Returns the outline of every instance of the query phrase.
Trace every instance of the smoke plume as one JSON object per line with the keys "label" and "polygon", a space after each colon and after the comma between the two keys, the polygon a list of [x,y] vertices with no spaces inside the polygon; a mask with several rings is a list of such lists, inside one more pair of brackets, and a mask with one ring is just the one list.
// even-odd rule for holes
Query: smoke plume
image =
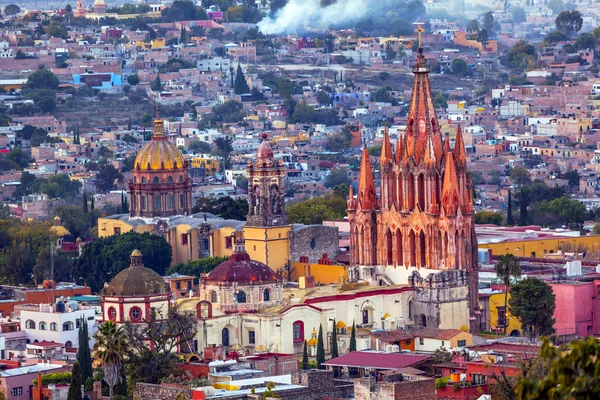
{"label": "smoke plume", "polygon": [[274,15],[266,17],[257,24],[260,30],[266,34],[301,33],[313,29],[325,29],[355,22],[362,19],[373,6],[366,0],[340,0],[322,8],[320,0],[290,0],[284,7],[277,11]]}

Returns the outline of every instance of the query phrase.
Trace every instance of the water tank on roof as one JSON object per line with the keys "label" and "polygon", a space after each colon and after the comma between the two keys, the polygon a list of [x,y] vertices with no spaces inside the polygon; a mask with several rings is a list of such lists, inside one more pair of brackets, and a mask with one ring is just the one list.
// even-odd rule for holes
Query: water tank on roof
{"label": "water tank on roof", "polygon": [[385,347],[385,353],[391,353],[392,351],[392,346],[391,344],[387,344]]}
{"label": "water tank on roof", "polygon": [[68,303],[69,308],[73,311],[78,310],[79,308],[78,302],[74,300],[73,300]]}
{"label": "water tank on roof", "polygon": [[395,353],[399,353],[400,351],[400,346],[396,344],[392,345],[392,352]]}
{"label": "water tank on roof", "polygon": [[56,303],[56,312],[62,313],[65,312],[65,305],[64,303],[59,301],[60,302]]}

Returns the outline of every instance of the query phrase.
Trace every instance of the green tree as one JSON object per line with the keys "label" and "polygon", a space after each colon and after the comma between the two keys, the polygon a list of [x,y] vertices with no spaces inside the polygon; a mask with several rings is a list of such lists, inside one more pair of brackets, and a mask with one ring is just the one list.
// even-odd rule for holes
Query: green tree
{"label": "green tree", "polygon": [[115,180],[123,180],[123,175],[111,164],[105,163],[101,163],[98,172],[96,176],[96,186],[99,190],[103,192],[107,192],[113,189]]}
{"label": "green tree", "polygon": [[390,93],[391,89],[389,86],[385,86],[375,91],[371,96],[371,100],[374,102],[390,103],[390,104],[394,105],[398,102],[394,99]]}
{"label": "green tree", "polygon": [[325,146],[329,151],[336,152],[344,151],[350,149],[353,137],[351,131],[347,125],[343,127],[341,132],[333,134],[328,136],[326,140]]}
{"label": "green tree", "polygon": [[199,198],[193,208],[193,213],[200,213],[207,212],[226,219],[243,220],[245,219],[248,213],[248,204],[247,200],[241,199],[235,199],[226,195],[226,197],[214,198]]}
{"label": "green tree", "polygon": [[187,150],[192,153],[197,154],[210,154],[211,150],[211,145],[208,143],[201,141],[195,141],[197,142],[193,142],[188,146]]}
{"label": "green tree", "polygon": [[113,392],[114,386],[118,384],[121,380],[121,375],[120,373],[125,353],[129,345],[125,334],[123,328],[111,321],[107,321],[100,325],[94,337],[96,341],[94,348],[96,358],[102,363],[102,367],[104,374],[104,378],[109,387],[109,395],[110,399],[114,399]]}
{"label": "green tree", "polygon": [[330,344],[331,352],[331,358],[337,358],[339,355],[338,347],[337,332],[336,321],[334,317],[331,339],[331,346]]}
{"label": "green tree", "polygon": [[183,275],[188,275],[196,277],[202,276],[202,274],[209,273],[216,267],[222,263],[229,260],[229,257],[207,257],[200,259],[189,261],[183,264],[182,263],[171,266],[167,269],[166,273],[169,275],[176,273]]}
{"label": "green tree", "polygon": [[[495,267],[498,278],[499,277],[503,280],[505,287],[505,309],[508,310],[508,294],[510,282],[511,277],[520,278],[521,274],[521,269],[519,261],[514,255],[510,254],[506,254],[498,257],[498,260]],[[506,329],[508,324],[506,322],[504,325],[504,333],[506,336]]]}
{"label": "green tree", "polygon": [[340,183],[342,184],[335,185],[333,188],[333,192],[334,196],[338,197],[345,200],[348,198],[349,194],[349,185],[344,183]]}
{"label": "green tree", "polygon": [[238,64],[235,79],[234,88],[234,92],[237,94],[242,94],[249,93],[250,89],[246,81],[246,79],[239,63]]}
{"label": "green tree", "polygon": [[83,208],[83,213],[86,214],[88,213],[88,205],[87,192],[88,191],[84,190],[82,198]]}
{"label": "green tree", "polygon": [[596,47],[597,41],[595,37],[590,33],[581,33],[577,38],[575,42],[575,45],[577,49],[581,50],[585,50],[589,49],[594,50]]}
{"label": "green tree", "polygon": [[151,89],[156,92],[159,92],[163,90],[163,86],[160,78],[160,74],[158,74],[156,78],[151,85]]}
{"label": "green tree", "polygon": [[69,4],[67,4],[65,8],[65,12],[68,14],[71,14],[72,12],[72,6]]}
{"label": "green tree", "polygon": [[51,22],[48,26],[44,28],[45,32],[48,36],[53,37],[65,39],[68,37],[68,33],[66,27],[63,25],[55,22]]}
{"label": "green tree", "polygon": [[[90,351],[89,342],[90,338],[89,335],[88,324],[86,319],[82,317],[78,333],[78,341],[77,362],[80,368],[81,382],[86,383],[93,375],[92,359]],[[93,388],[88,388],[86,389],[90,390]]]}
{"label": "green tree", "polygon": [[27,81],[26,86],[31,89],[36,90],[42,89],[57,90],[59,85],[59,80],[57,76],[49,70],[41,68],[35,71],[30,74]]}
{"label": "green tree", "polygon": [[304,340],[303,351],[302,362],[301,369],[304,370],[308,370],[309,368],[309,360],[308,355],[307,344],[306,340]]}
{"label": "green tree", "polygon": [[520,39],[511,49],[503,62],[505,65],[516,70],[524,71],[529,65],[535,61],[537,51],[534,46]]}
{"label": "green tree", "polygon": [[552,31],[544,37],[544,42],[550,44],[566,41],[567,37],[560,31]]}
{"label": "green tree", "polygon": [[479,30],[479,24],[477,20],[475,19],[472,20],[471,19],[467,25],[467,32],[472,33],[477,33]]}
{"label": "green tree", "polygon": [[286,210],[290,223],[297,223],[310,225],[317,224],[321,224],[325,220],[335,220],[343,218],[346,214],[346,204],[345,200],[333,195],[327,195],[323,197],[318,197],[298,202],[288,206]]}
{"label": "green tree", "polygon": [[547,336],[551,335],[555,332],[554,327],[555,320],[553,317],[556,306],[555,301],[555,296],[551,286],[537,278],[531,278],[529,277],[522,280],[512,287],[511,292],[511,298],[509,302],[510,310],[511,314],[519,320],[527,336],[533,339],[542,336]]}
{"label": "green tree", "polygon": [[507,209],[507,224],[508,226],[512,226],[514,225],[514,221],[512,211],[512,192],[509,188],[508,192]]}
{"label": "green tree", "polygon": [[548,0],[547,3],[548,8],[550,8],[555,15],[558,14],[565,9],[565,5],[563,1],[564,0]]}
{"label": "green tree", "polygon": [[489,34],[493,34],[495,30],[495,22],[494,18],[493,13],[492,11],[489,11],[484,14],[483,18],[482,29],[483,30],[487,31]]}
{"label": "green tree", "polygon": [[324,186],[328,188],[332,188],[336,186],[341,184],[350,185],[351,181],[346,170],[338,169],[330,170],[330,174],[326,178],[324,182]]}
{"label": "green tree", "polygon": [[4,9],[4,14],[8,16],[15,15],[21,12],[21,11],[20,7],[15,4],[9,4],[11,5],[7,5]]}
{"label": "green tree", "polygon": [[295,84],[288,78],[281,76],[277,76],[274,81],[273,86],[272,84],[273,93],[277,94],[281,97],[286,99],[291,97],[295,92]]}
{"label": "green tree", "polygon": [[103,288],[105,282],[108,282],[121,271],[129,267],[131,254],[136,248],[142,253],[144,265],[155,271],[160,275],[164,275],[167,267],[172,263],[172,252],[171,247],[163,237],[147,233],[137,233],[132,231],[119,235],[114,235],[97,239],[84,247],[82,255],[76,260],[72,273],[73,277],[81,278],[89,285],[93,292],[97,292]]}
{"label": "green tree", "polygon": [[567,351],[554,346],[548,339],[544,339],[540,352],[540,357],[543,363],[549,366],[547,373],[541,376],[534,376],[526,375],[521,377],[516,384],[516,398],[520,400],[529,400],[546,399],[550,400],[569,399],[589,399],[600,398],[600,380],[596,379],[600,371],[600,344],[596,338],[591,336],[569,343]]}
{"label": "green tree", "polygon": [[317,368],[320,369],[324,369],[325,357],[324,343],[323,334],[322,324],[320,324],[319,333],[318,332],[317,351],[316,358],[317,364]]}
{"label": "green tree", "polygon": [[397,53],[390,44],[388,44],[385,50],[386,56],[385,55],[386,60],[390,61],[395,59],[397,57]]}
{"label": "green tree", "polygon": [[458,58],[454,58],[452,62],[451,67],[453,73],[457,75],[464,76],[468,74],[468,67],[467,63],[463,60]]}
{"label": "green tree", "polygon": [[243,110],[243,104],[234,100],[230,100],[218,106],[213,107],[212,112],[207,118],[209,121],[220,122],[237,122],[243,119],[246,114]]}
{"label": "green tree", "polygon": [[489,211],[483,210],[485,211],[480,211],[475,214],[474,218],[476,224],[487,224],[502,225],[503,215],[499,212],[495,212]]}
{"label": "green tree", "polygon": [[351,334],[349,344],[349,352],[352,352],[357,350],[356,336],[355,327],[355,322],[353,321],[351,332]]}
{"label": "green tree", "polygon": [[71,377],[70,384],[67,396],[67,400],[78,400],[82,399],[81,384],[82,386],[82,376],[79,362],[74,362],[72,369],[72,373]]}
{"label": "green tree", "polygon": [[321,105],[331,105],[332,103],[332,99],[328,93],[322,90],[320,90],[317,94],[316,98],[317,102]]}
{"label": "green tree", "polygon": [[531,176],[528,170],[524,167],[516,167],[511,170],[509,175],[511,180],[514,184],[518,186],[522,186],[527,185],[531,183]]}
{"label": "green tree", "polygon": [[308,105],[304,99],[295,105],[294,111],[290,118],[290,123],[310,123],[314,121],[315,111],[313,107]]}
{"label": "green tree", "polygon": [[136,74],[132,75],[127,76],[127,80],[128,84],[134,86],[139,84],[140,82],[139,76]]}
{"label": "green tree", "polygon": [[521,7],[512,7],[510,11],[511,11],[513,17],[513,21],[516,23],[522,23],[526,21],[526,14],[525,10]]}
{"label": "green tree", "polygon": [[583,21],[581,14],[578,10],[566,10],[568,11],[563,11],[556,17],[555,22],[557,30],[563,32],[566,36],[571,37],[575,34],[580,31],[582,27]]}
{"label": "green tree", "polygon": [[127,359],[126,367],[129,387],[133,389],[138,382],[158,384],[168,376],[173,374],[175,366],[179,361],[176,351],[188,353],[193,353],[193,340],[196,333],[196,320],[190,315],[180,310],[175,306],[171,306],[165,314],[159,309],[152,309],[149,316],[145,319],[142,325],[129,322],[125,324],[124,331],[127,338],[128,346],[126,351]]}

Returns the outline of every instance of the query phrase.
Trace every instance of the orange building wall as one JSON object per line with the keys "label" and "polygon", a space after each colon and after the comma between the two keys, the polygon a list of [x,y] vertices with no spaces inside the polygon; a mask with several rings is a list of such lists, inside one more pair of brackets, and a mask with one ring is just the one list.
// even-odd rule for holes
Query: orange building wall
{"label": "orange building wall", "polygon": [[318,284],[333,284],[344,283],[348,280],[347,267],[342,265],[306,264],[308,263],[292,262],[292,280],[297,281],[302,276],[314,276],[314,282]]}
{"label": "orange building wall", "polygon": [[489,53],[491,52],[494,53],[498,51],[498,44],[496,40],[488,40],[487,46],[485,50],[483,49],[483,45],[479,42],[475,40],[470,40],[466,38],[466,32],[457,32],[454,39],[454,43],[458,45],[479,50],[480,51],[485,51]]}

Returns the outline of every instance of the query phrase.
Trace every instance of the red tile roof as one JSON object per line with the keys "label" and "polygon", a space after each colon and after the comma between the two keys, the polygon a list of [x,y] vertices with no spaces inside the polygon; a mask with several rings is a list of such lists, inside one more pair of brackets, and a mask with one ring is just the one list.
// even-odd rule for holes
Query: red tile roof
{"label": "red tile roof", "polygon": [[394,353],[386,353],[363,351],[354,351],[330,360],[325,363],[325,365],[334,366],[342,366],[364,368],[387,369],[393,369],[404,368],[416,365],[430,358],[429,356],[423,356],[410,354]]}
{"label": "red tile roof", "polygon": [[59,343],[51,341],[42,341],[35,343],[31,343],[31,345],[42,347],[53,347],[64,346],[60,343]]}

